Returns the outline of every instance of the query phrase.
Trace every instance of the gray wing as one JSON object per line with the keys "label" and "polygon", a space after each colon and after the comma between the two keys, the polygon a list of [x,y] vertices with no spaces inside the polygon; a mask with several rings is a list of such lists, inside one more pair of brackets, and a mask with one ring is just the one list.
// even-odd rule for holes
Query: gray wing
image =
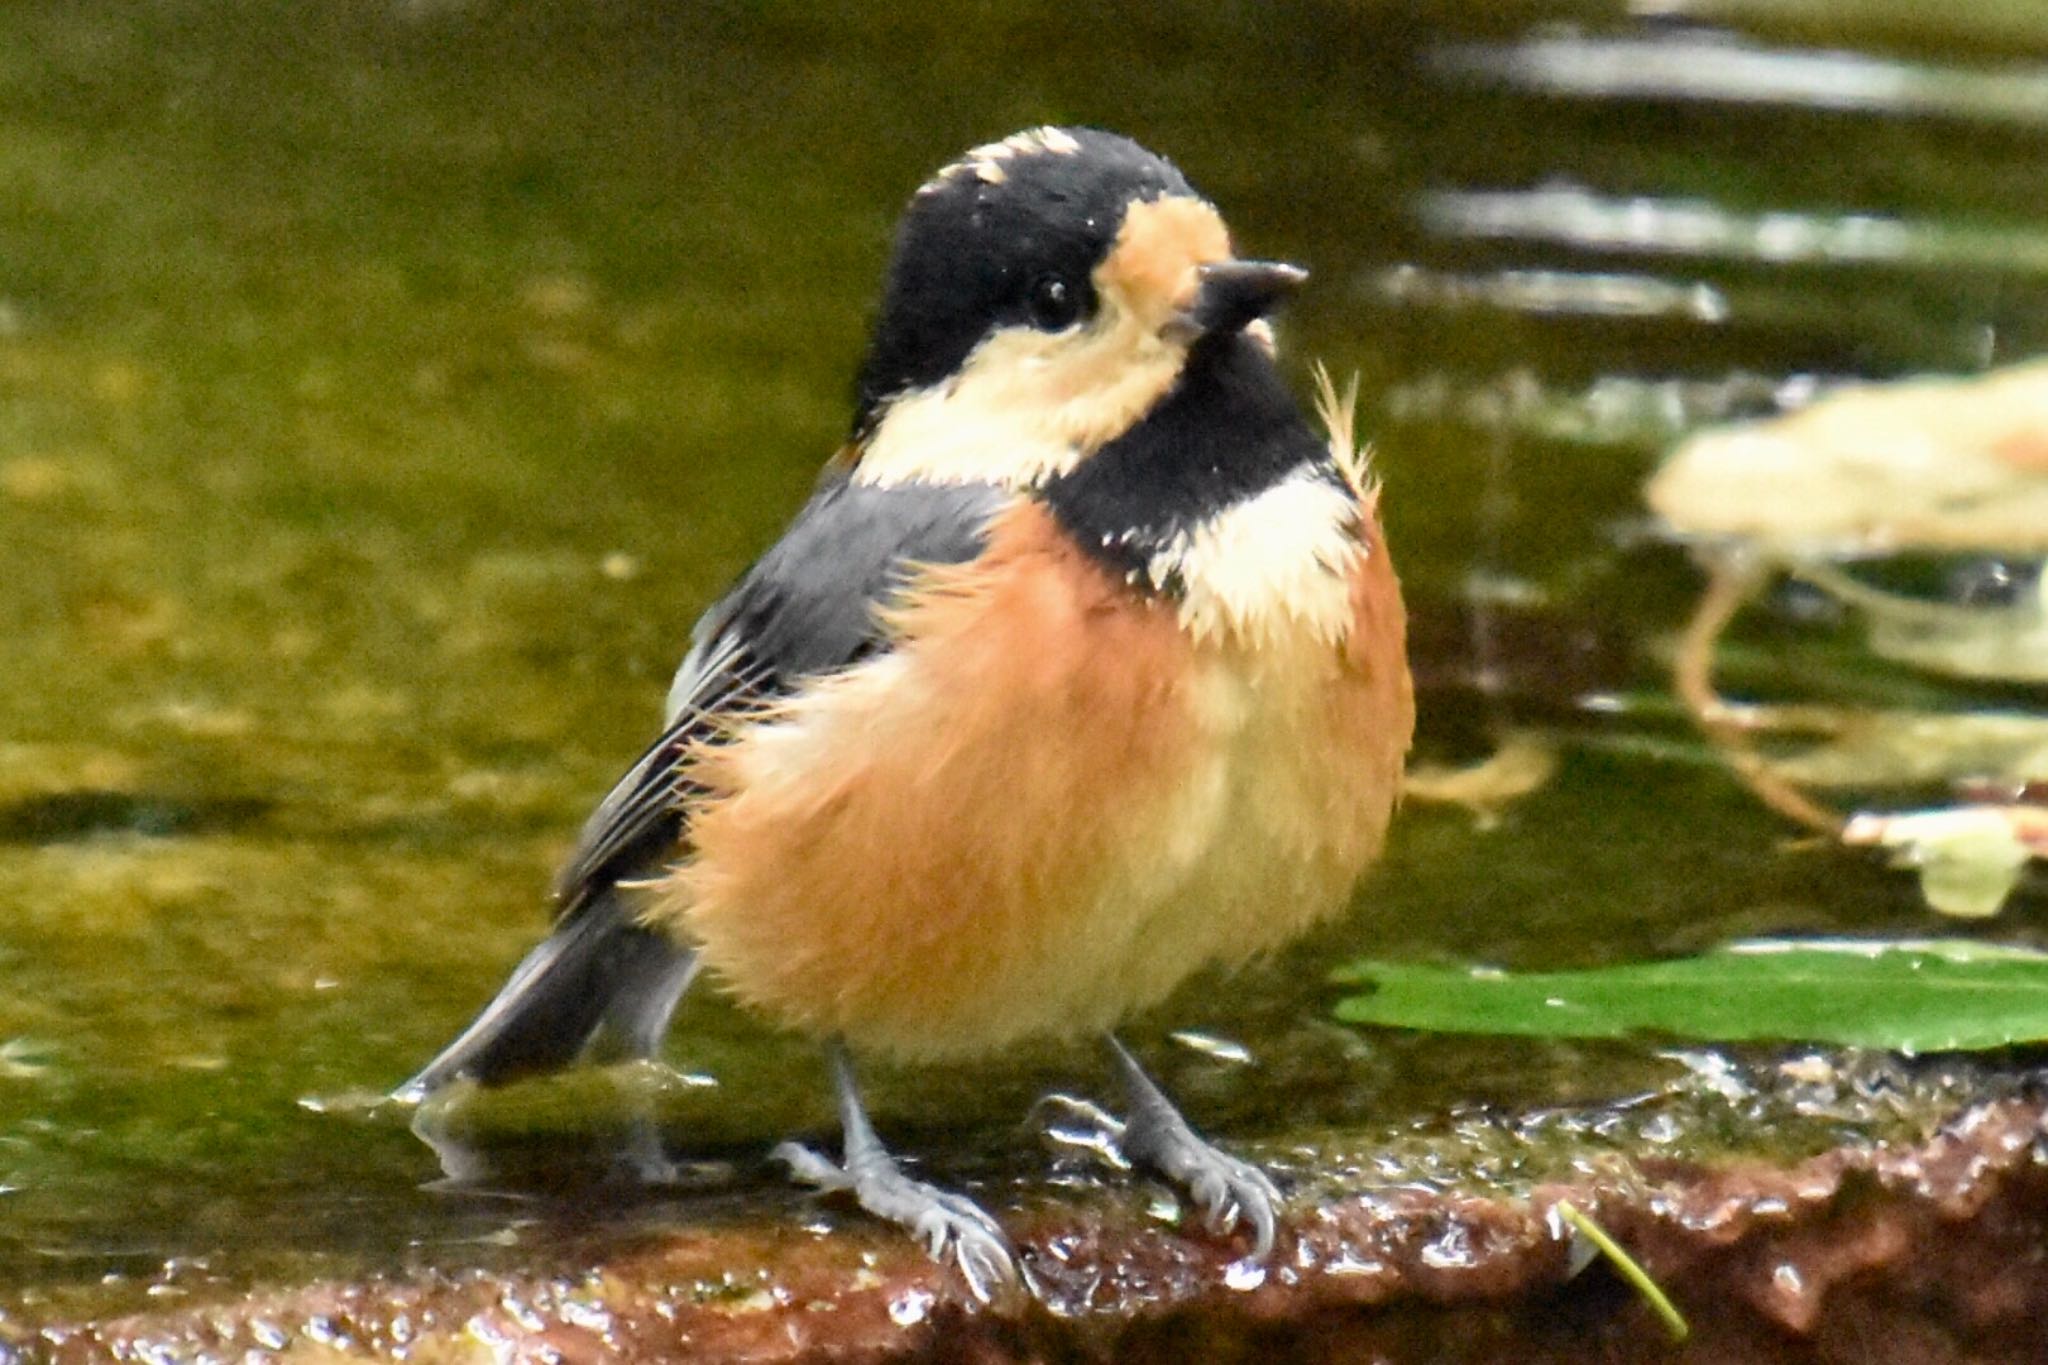
{"label": "gray wing", "polygon": [[852,483],[842,477],[819,488],[779,542],[699,621],[669,696],[665,731],[635,762],[590,817],[556,884],[559,903],[567,917],[622,878],[646,874],[675,857],[685,834],[683,808],[693,789],[682,763],[691,746],[713,735],[725,719],[789,692],[806,678],[845,667],[885,643],[875,612],[897,591],[909,563],[965,563],[984,549],[989,521],[1015,496],[988,484],[878,486]]}

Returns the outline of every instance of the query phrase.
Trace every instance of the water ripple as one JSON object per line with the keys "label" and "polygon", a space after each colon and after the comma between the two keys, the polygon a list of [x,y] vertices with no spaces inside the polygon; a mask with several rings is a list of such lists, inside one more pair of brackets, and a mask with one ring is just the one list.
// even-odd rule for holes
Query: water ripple
{"label": "water ripple", "polygon": [[1992,70],[1925,63],[1863,53],[1754,46],[1724,34],[1688,33],[1679,35],[1617,38],[1544,35],[1509,44],[1451,44],[1434,51],[1430,65],[1443,73],[1565,96],[1773,105],[1902,116],[1930,116],[2025,127],[2048,127],[2048,67],[2028,65]]}
{"label": "water ripple", "polygon": [[1703,323],[1721,323],[1729,318],[1729,302],[1721,290],[1706,282],[1669,280],[1641,274],[1512,269],[1486,274],[1465,274],[1433,270],[1411,263],[1400,263],[1375,273],[1366,283],[1370,293],[1390,303],[1443,308],[1481,307],[1539,315],[1611,317],[1677,317]]}
{"label": "water ripple", "polygon": [[1575,185],[1553,185],[1527,190],[1435,190],[1418,196],[1417,215],[1429,230],[1446,236],[1552,244],[1587,250],[1644,253],[1784,265],[1879,265],[1948,270],[1963,269],[2022,276],[2048,276],[2048,232],[2033,228],[1918,220],[1871,213],[1821,214],[1795,211],[1735,212],[1704,199],[1603,195]]}

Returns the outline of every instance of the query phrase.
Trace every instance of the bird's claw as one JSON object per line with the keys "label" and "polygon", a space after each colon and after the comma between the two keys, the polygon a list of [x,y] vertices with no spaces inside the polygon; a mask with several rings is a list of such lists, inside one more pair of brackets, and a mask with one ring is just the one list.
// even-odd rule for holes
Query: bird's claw
{"label": "bird's claw", "polygon": [[1228,1235],[1241,1224],[1249,1224],[1253,1239],[1252,1258],[1263,1262],[1270,1255],[1276,1239],[1278,1212],[1285,1199],[1277,1184],[1257,1166],[1226,1153],[1200,1137],[1171,1110],[1155,1113],[1140,1107],[1126,1124],[1123,1146],[1128,1159],[1148,1166],[1183,1189],[1203,1216],[1203,1225],[1218,1236]]}
{"label": "bird's claw", "polygon": [[786,1141],[777,1145],[770,1153],[770,1159],[783,1162],[789,1169],[792,1179],[800,1183],[825,1191],[841,1191],[851,1189],[853,1184],[842,1168],[808,1147],[793,1141]]}
{"label": "bird's claw", "polygon": [[1284,1200],[1276,1184],[1258,1167],[1205,1144],[1207,1150],[1194,1167],[1181,1177],[1192,1199],[1205,1215],[1205,1226],[1217,1236],[1229,1235],[1242,1221],[1250,1224],[1254,1240],[1253,1257],[1263,1261],[1270,1253],[1276,1237],[1277,1210]]}
{"label": "bird's claw", "polygon": [[1011,1243],[996,1220],[968,1198],[907,1177],[891,1160],[875,1158],[841,1167],[803,1145],[785,1141],[770,1154],[787,1164],[794,1179],[824,1191],[852,1193],[863,1210],[907,1229],[935,1261],[957,1264],[976,1300],[986,1304],[1017,1289],[1022,1280]]}
{"label": "bird's claw", "polygon": [[936,1201],[920,1217],[914,1231],[934,1261],[952,1260],[958,1267],[975,1297],[984,1304],[1015,1288],[1020,1282],[1014,1253],[1005,1234],[990,1216],[964,1197],[924,1188]]}

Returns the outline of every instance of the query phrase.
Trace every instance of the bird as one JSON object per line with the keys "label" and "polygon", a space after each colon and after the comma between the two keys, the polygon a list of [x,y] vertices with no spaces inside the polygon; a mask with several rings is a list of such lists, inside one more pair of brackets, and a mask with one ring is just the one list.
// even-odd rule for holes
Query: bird
{"label": "bird", "polygon": [[1127,1099],[1116,1133],[1125,1157],[1181,1186],[1219,1236],[1248,1232],[1254,1257],[1269,1257],[1284,1196],[1269,1174],[1202,1138],[1114,1033],[1200,970],[1245,964],[1340,910],[1386,839],[1415,722],[1402,597],[1379,517],[1380,484],[1351,435],[1351,408],[1320,370],[1320,432],[1282,375],[1270,316],[1308,277],[1297,265],[1237,257],[1221,214],[1171,162],[1123,136],[1096,128],[1042,126],[970,150],[915,190],[897,226],[846,439],[779,540],[700,618],[668,696],[664,729],[591,814],[556,884],[556,924],[470,1025],[395,1094],[417,1103],[461,1078],[487,1086],[571,1065],[600,1037],[630,1056],[655,1056],[683,993],[702,976],[767,1022],[821,1042],[836,1096],[844,1145],[838,1162],[792,1142],[775,1148],[794,1176],[906,1228],[985,1298],[1018,1281],[1017,1252],[998,1221],[962,1194],[915,1179],[877,1136],[860,1096],[855,1056],[915,1063],[984,1059],[1023,1039],[1100,1037]]}

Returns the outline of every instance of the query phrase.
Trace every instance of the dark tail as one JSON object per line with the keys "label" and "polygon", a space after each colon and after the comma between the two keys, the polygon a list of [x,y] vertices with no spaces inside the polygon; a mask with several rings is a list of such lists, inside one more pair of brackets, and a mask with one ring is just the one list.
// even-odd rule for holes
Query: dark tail
{"label": "dark tail", "polygon": [[648,1057],[659,1048],[672,1014],[696,972],[696,954],[661,932],[637,923],[615,889],[608,889],[563,922],[519,964],[501,990],[461,1035],[393,1094],[400,1100],[419,1101],[461,1076],[490,1086],[574,1062],[602,1028],[629,1056]]}

